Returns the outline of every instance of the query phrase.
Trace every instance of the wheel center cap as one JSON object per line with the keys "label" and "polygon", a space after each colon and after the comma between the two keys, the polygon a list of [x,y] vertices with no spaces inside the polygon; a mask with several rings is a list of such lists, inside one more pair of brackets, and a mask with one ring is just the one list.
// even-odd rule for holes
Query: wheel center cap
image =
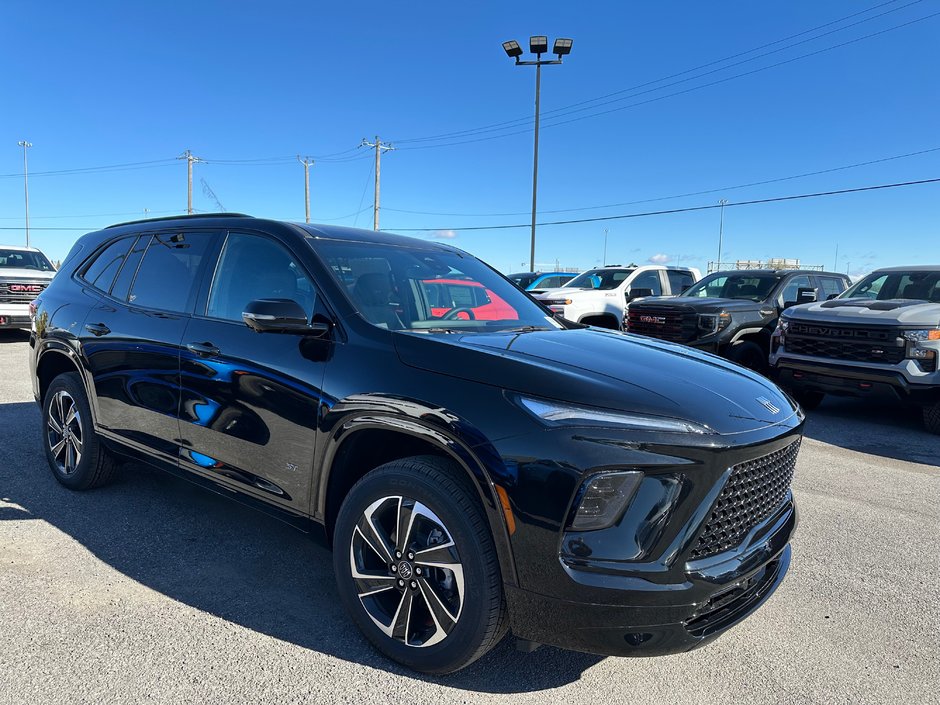
{"label": "wheel center cap", "polygon": [[406,561],[402,561],[398,567],[398,573],[401,578],[405,580],[410,579],[413,573],[413,568],[411,564]]}

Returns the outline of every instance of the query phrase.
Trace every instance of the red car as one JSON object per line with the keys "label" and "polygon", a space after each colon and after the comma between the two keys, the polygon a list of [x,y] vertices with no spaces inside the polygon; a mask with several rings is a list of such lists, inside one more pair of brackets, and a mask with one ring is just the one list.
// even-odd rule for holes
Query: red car
{"label": "red car", "polygon": [[501,298],[478,282],[458,279],[431,279],[422,281],[433,317],[441,317],[457,308],[456,318],[463,320],[518,320],[518,312]]}

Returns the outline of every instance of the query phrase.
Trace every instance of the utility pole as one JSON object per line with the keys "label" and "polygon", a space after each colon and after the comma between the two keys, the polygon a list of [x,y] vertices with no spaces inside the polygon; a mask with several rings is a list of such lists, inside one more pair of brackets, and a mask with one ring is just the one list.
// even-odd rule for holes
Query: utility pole
{"label": "utility pole", "polygon": [[205,161],[191,154],[191,151],[187,149],[184,153],[176,159],[185,159],[187,162],[187,178],[188,182],[187,189],[187,214],[193,214],[192,199],[193,162],[201,162]]}
{"label": "utility pole", "polygon": [[310,209],[309,186],[309,166],[313,165],[315,162],[312,158],[308,157],[301,158],[298,154],[297,159],[304,167],[304,182],[305,204],[305,222],[309,224],[310,222]]}
{"label": "utility pole", "polygon": [[604,230],[604,250],[603,255],[602,266],[606,265],[607,257],[607,248],[608,234],[608,230],[606,227]]}
{"label": "utility pole", "polygon": [[374,230],[379,230],[380,189],[380,159],[382,151],[389,151],[395,149],[390,143],[383,143],[376,135],[374,143],[369,143],[364,137],[359,147],[366,146],[375,148],[375,170],[374,203],[373,207],[374,215]]}
{"label": "utility pole", "polygon": [[719,243],[718,244],[718,260],[716,264],[716,271],[720,271],[721,267],[721,256],[723,232],[723,216],[724,206],[729,202],[725,199],[720,199],[718,203],[720,207]]}
{"label": "utility pole", "polygon": [[837,242],[835,250],[835,257],[833,271],[838,271],[838,257],[839,245]]}
{"label": "utility pole", "polygon": [[27,149],[33,146],[32,143],[25,140],[18,141],[19,146],[23,147],[24,165],[24,181],[25,203],[25,223],[26,247],[30,247],[29,224],[29,210],[28,187],[28,172]]}

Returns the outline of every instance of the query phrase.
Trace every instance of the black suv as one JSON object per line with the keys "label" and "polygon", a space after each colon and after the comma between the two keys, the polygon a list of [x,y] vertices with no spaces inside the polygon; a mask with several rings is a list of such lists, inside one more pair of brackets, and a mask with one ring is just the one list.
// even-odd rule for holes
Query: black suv
{"label": "black suv", "polygon": [[720,355],[756,371],[767,370],[771,339],[781,311],[790,306],[833,297],[844,291],[851,283],[846,275],[830,272],[799,270],[769,270],[738,270],[713,273],[699,281],[677,298],[649,298],[631,303],[625,327],[630,332],[689,345]]}
{"label": "black suv", "polygon": [[[789,487],[801,439],[803,414],[774,384],[756,374],[694,351],[561,321],[480,260],[446,245],[362,230],[283,223],[226,214],[128,223],[86,235],[75,245],[55,280],[36,300],[31,360],[36,400],[42,405],[42,445],[56,479],[69,488],[84,489],[103,484],[123,457],[143,460],[230,494],[321,535],[332,545],[338,592],[353,620],[381,652],[417,670],[439,674],[463,667],[493,647],[509,629],[521,640],[604,654],[645,656],[686,651],[714,638],[758,608],[781,583],[790,561],[789,540],[797,519]],[[430,300],[438,280],[472,282],[501,304],[499,318],[481,318],[461,303]]]}

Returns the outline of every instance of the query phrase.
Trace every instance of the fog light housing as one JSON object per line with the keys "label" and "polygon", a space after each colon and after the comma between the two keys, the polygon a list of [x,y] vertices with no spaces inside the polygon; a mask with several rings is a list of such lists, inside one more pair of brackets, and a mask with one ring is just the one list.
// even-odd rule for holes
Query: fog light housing
{"label": "fog light housing", "polygon": [[597,474],[585,481],[579,494],[580,499],[569,529],[577,531],[589,531],[607,528],[617,523],[623,515],[627,505],[634,495],[643,477],[643,473],[636,471]]}

